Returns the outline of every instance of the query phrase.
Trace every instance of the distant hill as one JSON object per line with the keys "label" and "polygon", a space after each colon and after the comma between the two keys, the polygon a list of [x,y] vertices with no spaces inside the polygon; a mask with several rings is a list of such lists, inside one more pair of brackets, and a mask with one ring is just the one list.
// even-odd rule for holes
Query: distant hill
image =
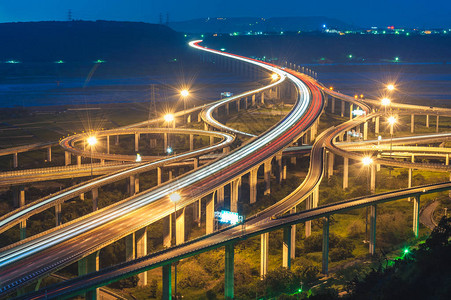
{"label": "distant hill", "polygon": [[163,25],[134,22],[90,21],[71,21],[63,22],[47,21],[42,22],[0,23],[0,61],[13,60],[39,62],[60,60],[81,61],[102,59],[119,61],[156,60],[175,55],[187,47],[182,35]]}
{"label": "distant hill", "polygon": [[320,31],[325,24],[328,28],[345,29],[353,28],[352,26],[336,19],[318,16],[319,17],[287,17],[267,18],[269,19],[253,17],[231,18],[211,18],[195,19],[186,21],[174,22],[169,23],[169,27],[179,32],[200,33],[222,33],[245,32],[251,31],[256,32],[304,31]]}

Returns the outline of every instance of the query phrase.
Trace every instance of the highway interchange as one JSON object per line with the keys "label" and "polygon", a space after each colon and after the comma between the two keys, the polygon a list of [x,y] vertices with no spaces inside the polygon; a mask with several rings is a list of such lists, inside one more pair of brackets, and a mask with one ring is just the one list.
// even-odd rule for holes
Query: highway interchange
{"label": "highway interchange", "polygon": [[[191,43],[195,48],[213,53],[230,56],[249,63],[253,63],[279,75],[281,80],[286,78],[295,84],[299,97],[291,112],[276,125],[260,136],[252,138],[248,143],[211,163],[171,181],[124,200],[116,204],[59,227],[38,237],[32,237],[3,249],[0,255],[0,272],[1,292],[6,293],[34,279],[53,272],[101,248],[105,245],[121,238],[172,213],[174,209],[167,195],[177,190],[183,197],[178,207],[183,208],[264,162],[291,145],[308,130],[324,110],[324,90],[310,77],[285,69],[225,53],[203,48],[196,43]],[[355,208],[371,202],[378,203],[397,197],[392,192],[388,195],[378,195],[322,207],[288,216],[273,218],[282,215],[307,198],[320,183],[324,173],[325,147],[337,154],[359,160],[362,155],[349,152],[337,146],[334,141],[338,135],[375,117],[379,113],[371,113],[371,107],[361,101],[350,97],[346,100],[359,106],[366,111],[366,116],[358,117],[325,131],[318,136],[311,150],[309,172],[303,183],[287,197],[256,215],[247,219],[245,223],[157,253],[65,283],[36,294],[36,298],[68,296],[89,287],[94,287],[198,253],[222,246],[232,241],[256,235],[288,225],[305,221],[346,209]],[[433,192],[449,188],[449,183],[439,186],[421,187],[399,192],[404,199],[408,195]],[[424,168],[421,164],[394,161],[390,159],[380,158],[377,163],[407,167]],[[213,106],[209,106],[201,116],[205,121],[215,127],[223,126],[212,117]],[[82,192],[87,191],[98,185],[97,180],[112,180],[108,175],[79,186]],[[114,176],[127,177],[138,168],[148,164],[117,172]],[[67,190],[68,195],[60,194],[57,201],[68,199],[80,191]],[[13,220],[1,218],[0,228],[9,228],[7,223],[16,224]],[[237,134],[247,134],[223,127],[222,130]],[[54,198],[51,204],[41,204],[42,210],[54,205]],[[429,168],[448,170],[448,166],[442,167],[437,165]],[[234,137],[224,134],[224,141],[229,141]],[[196,156],[188,153],[186,158]],[[154,163],[169,163],[161,160]]]}

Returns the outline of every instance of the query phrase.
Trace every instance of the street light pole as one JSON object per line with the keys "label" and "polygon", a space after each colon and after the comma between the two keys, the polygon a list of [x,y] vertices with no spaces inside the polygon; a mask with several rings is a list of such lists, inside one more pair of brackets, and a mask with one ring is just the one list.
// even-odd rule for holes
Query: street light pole
{"label": "street light pole", "polygon": [[[176,205],[177,203],[181,198],[180,194],[176,192],[173,193],[169,195],[169,197],[172,202],[174,202],[174,207],[175,211],[174,212],[175,228],[175,232],[174,236],[175,240],[175,245],[177,245],[177,217],[176,210],[177,212]],[[174,291],[175,299],[177,299],[177,262],[175,262],[174,265]]]}

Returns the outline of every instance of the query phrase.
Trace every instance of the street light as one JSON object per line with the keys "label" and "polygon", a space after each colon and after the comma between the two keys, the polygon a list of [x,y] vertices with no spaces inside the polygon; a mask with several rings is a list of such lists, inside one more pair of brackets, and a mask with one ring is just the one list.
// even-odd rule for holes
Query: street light
{"label": "street light", "polygon": [[[174,233],[175,241],[176,246],[177,244],[177,239],[176,241],[177,233],[177,222],[176,217],[177,219],[176,212],[177,211],[176,206],[177,202],[181,199],[181,195],[177,192],[175,192],[169,195],[170,200],[174,203],[175,212],[174,210],[175,228],[175,235]],[[175,299],[177,299],[177,262],[175,262],[174,265],[174,291]]]}
{"label": "street light", "polygon": [[90,145],[90,149],[91,155],[90,154],[91,165],[91,179],[93,176],[93,148],[97,142],[97,140],[95,136],[89,136],[87,140],[89,147]]}
{"label": "street light", "polygon": [[394,125],[397,121],[396,117],[394,116],[390,116],[387,120],[390,125],[390,133],[391,137],[390,148],[390,158],[392,155],[392,144],[394,131],[393,129]]}
{"label": "street light", "polygon": [[274,74],[271,75],[272,80],[276,80],[280,77],[278,75],[274,73]]}
{"label": "street light", "polygon": [[392,84],[388,84],[386,87],[388,91],[393,91],[395,88],[396,87]]}
{"label": "street light", "polygon": [[381,105],[384,106],[385,114],[387,111],[387,105],[388,107],[391,103],[391,100],[390,99],[385,97],[386,98],[381,99]]}
{"label": "street light", "polygon": [[174,122],[174,115],[170,113],[165,115],[164,116],[164,120],[168,123],[172,122],[173,120]]}
{"label": "street light", "polygon": [[181,97],[182,95],[184,106],[184,110],[186,110],[186,99],[189,95],[189,91],[187,89],[183,89],[180,93]]}
{"label": "street light", "polygon": [[[369,156],[365,156],[362,160],[363,165],[366,167],[367,167],[367,188],[369,193],[371,193],[370,178],[370,167],[373,163],[373,159]],[[366,210],[365,229],[365,242],[369,241],[368,240],[368,206],[366,206]]]}

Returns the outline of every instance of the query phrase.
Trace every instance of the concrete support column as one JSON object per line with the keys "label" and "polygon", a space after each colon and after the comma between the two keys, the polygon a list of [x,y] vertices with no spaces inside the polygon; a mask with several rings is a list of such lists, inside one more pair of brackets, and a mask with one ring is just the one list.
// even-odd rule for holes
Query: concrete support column
{"label": "concrete support column", "polygon": [[343,171],[343,189],[344,189],[348,188],[348,184],[349,166],[349,158],[345,157],[344,156]]}
{"label": "concrete support column", "polygon": [[107,154],[110,154],[110,142],[109,135],[107,135],[106,138],[106,148]]}
{"label": "concrete support column", "polygon": [[418,238],[419,234],[419,215],[420,199],[420,195],[416,195],[414,198],[413,218],[413,231],[416,238]]}
{"label": "concrete support column", "polygon": [[[19,192],[19,207],[21,207],[25,205],[25,190],[24,186],[20,186],[19,189],[18,194]],[[27,220],[23,220],[25,221],[21,221],[19,225],[20,229],[20,240],[22,240],[26,238],[26,232]]]}
{"label": "concrete support column", "polygon": [[[99,270],[99,251],[97,251],[85,257],[78,261],[78,275],[81,276],[94,272]],[[94,300],[98,299],[98,295],[99,295],[98,289],[88,291],[85,295],[85,299]]]}
{"label": "concrete support column", "polygon": [[380,117],[378,116],[376,117],[375,118],[375,134],[378,135],[380,131],[379,132],[380,121]]}
{"label": "concrete support column", "polygon": [[354,119],[353,118],[352,114],[353,108],[353,104],[351,103],[349,107],[350,108],[349,112],[350,116],[350,120]]}
{"label": "concrete support column", "polygon": [[[312,203],[313,199],[313,195],[311,194],[306,198],[305,203],[306,201],[306,210],[312,209],[313,204]],[[305,224],[305,237],[309,237],[311,234],[311,221],[306,221]]]}
{"label": "concrete support column", "polygon": [[340,113],[341,117],[344,117],[345,107],[345,101],[342,100],[341,103],[341,115]]}
{"label": "concrete support column", "polygon": [[376,191],[376,166],[373,164],[371,164],[370,169],[370,192],[374,194]]}
{"label": "concrete support column", "polygon": [[322,272],[323,274],[328,275],[328,266],[329,246],[329,216],[327,216],[323,218],[323,232],[322,253]]}
{"label": "concrete support column", "polygon": [[14,168],[18,168],[18,153],[14,153],[13,156],[13,166]]}
{"label": "concrete support column", "polygon": [[[296,225],[292,225],[290,226],[291,228],[291,259],[293,259],[295,258],[296,242]],[[296,207],[294,207],[290,210],[290,214],[296,213]]]}
{"label": "concrete support column", "polygon": [[368,139],[368,122],[365,122],[364,125],[363,139],[366,140]]}
{"label": "concrete support column", "polygon": [[426,127],[429,128],[429,115],[426,115]]}
{"label": "concrete support column", "polygon": [[214,137],[212,136],[210,136],[210,146],[214,144]]}
{"label": "concrete support column", "polygon": [[297,161],[295,156],[294,156],[290,158],[290,161],[291,165],[296,166]]}
{"label": "concrete support column", "polygon": [[165,154],[168,147],[168,133],[164,133],[163,136],[164,134],[163,140],[164,138],[164,148],[163,150]]}
{"label": "concrete support column", "polygon": [[256,95],[255,94],[253,95],[252,96],[251,100],[251,104],[254,108],[256,104],[255,102],[257,101],[255,99]]}
{"label": "concrete support column", "polygon": [[162,171],[161,167],[157,167],[157,186],[161,185],[162,181]]}
{"label": "concrete support column", "polygon": [[71,164],[71,153],[66,151],[65,152],[65,164],[66,166]]}
{"label": "concrete support column", "polygon": [[222,207],[224,203],[224,186],[220,187],[219,187],[216,192],[217,197],[217,201],[218,207]]}
{"label": "concrete support column", "polygon": [[249,173],[249,180],[250,198],[250,204],[255,203],[257,199],[257,187],[258,177],[257,179],[258,171],[258,167],[254,167],[256,168],[251,169]]}
{"label": "concrete support column", "polygon": [[231,192],[230,199],[230,211],[233,212],[238,212],[238,208],[239,192],[241,188],[241,177],[238,178],[233,180],[232,181],[230,184],[230,194]]}
{"label": "concrete support column", "polygon": [[334,154],[332,152],[328,151],[328,155],[327,172],[327,176],[329,180],[333,175],[334,159]]}
{"label": "concrete support column", "polygon": [[230,111],[229,103],[228,101],[225,105],[226,113],[227,117],[229,115]]}
{"label": "concrete support column", "polygon": [[240,104],[241,100],[239,97],[236,102],[236,106],[237,112],[240,112]]}
{"label": "concrete support column", "polygon": [[165,300],[172,300],[172,268],[171,270],[172,265],[171,264],[167,264],[162,267],[162,294],[162,299]]}
{"label": "concrete support column", "polygon": [[437,115],[436,118],[436,133],[440,132],[439,131],[439,115]]}
{"label": "concrete support column", "polygon": [[[380,166],[381,166],[378,162],[376,165],[376,171],[379,172],[380,170]],[[381,158],[381,154],[379,152],[376,157],[379,158]]]}
{"label": "concrete support column", "polygon": [[268,257],[269,237],[269,233],[264,233],[260,235],[261,237],[261,261],[260,276],[262,280],[266,275],[267,273],[268,261]]}
{"label": "concrete support column", "polygon": [[414,119],[415,115],[413,114],[411,114],[411,133],[414,133],[414,127],[415,129],[414,123]]}
{"label": "concrete support column", "polygon": [[135,195],[138,191],[135,190],[136,186],[135,183],[135,179],[136,179],[135,175],[131,175],[129,178],[129,192],[130,196],[131,196]]}
{"label": "concrete support column", "polygon": [[449,154],[446,154],[445,159],[445,165],[449,165]]}
{"label": "concrete support column", "polygon": [[189,138],[190,151],[193,151],[194,147],[194,137],[192,133],[191,135],[190,133]]}
{"label": "concrete support column", "polygon": [[52,152],[51,147],[50,145],[47,149],[47,161],[50,162],[52,161]]}
{"label": "concrete support column", "polygon": [[163,221],[163,246],[167,248],[171,247],[172,241],[172,218],[173,214],[170,214],[170,215],[164,218]]}
{"label": "concrete support column", "polygon": [[214,232],[214,224],[215,220],[214,219],[214,211],[215,213],[214,200],[215,194],[213,193],[212,195],[207,197],[206,210],[206,234],[210,234]]}
{"label": "concrete support column", "polygon": [[185,242],[185,209],[184,207],[181,211],[181,213],[176,216],[176,246]]}
{"label": "concrete support column", "polygon": [[291,267],[291,261],[292,253],[291,255],[292,245],[292,233],[291,226],[289,226],[283,228],[283,255],[282,266],[288,269],[292,268]]}
{"label": "concrete support column", "polygon": [[94,188],[94,190],[93,188],[91,192],[92,194],[92,203],[93,211],[97,211],[98,209],[98,188]]}
{"label": "concrete support column", "polygon": [[234,245],[232,244],[227,244],[225,247],[225,288],[224,293],[225,299],[233,299],[234,297]]}
{"label": "concrete support column", "polygon": [[55,205],[55,226],[57,227],[61,225],[62,224],[61,213],[61,203],[59,203]]}
{"label": "concrete support column", "polygon": [[331,97],[331,113],[334,114],[335,112],[335,98]]}
{"label": "concrete support column", "polygon": [[119,144],[119,140],[120,136],[118,135],[116,135],[115,145],[118,146]]}
{"label": "concrete support column", "polygon": [[261,95],[261,103],[263,106],[265,102],[263,101],[265,100],[264,96],[264,92],[262,92]]}
{"label": "concrete support column", "polygon": [[201,122],[202,121],[201,114],[202,113],[198,113],[197,118],[197,122]]}
{"label": "concrete support column", "polygon": [[278,183],[280,184],[281,183],[284,176],[283,173],[282,158],[282,154],[277,154],[275,158],[276,158],[277,168],[276,178]]}
{"label": "concrete support column", "polygon": [[200,158],[196,157],[194,158],[193,159],[193,168],[196,169],[199,167],[199,159]]}
{"label": "concrete support column", "polygon": [[283,160],[282,163],[282,180],[286,180],[287,178],[287,164],[286,160]]}
{"label": "concrete support column", "polygon": [[126,254],[126,261],[134,260],[136,257],[136,248],[135,237],[135,233],[131,233],[125,237],[125,241],[126,247],[125,246]]}
{"label": "concrete support column", "polygon": [[139,151],[139,145],[140,135],[139,133],[135,133],[135,152]]}
{"label": "concrete support column", "polygon": [[271,166],[271,161],[269,158],[268,160],[264,162],[264,170],[265,188],[264,195],[266,195],[270,194],[270,184]]}
{"label": "concrete support column", "polygon": [[[145,227],[135,232],[136,250],[136,258],[139,258],[144,256],[147,255],[147,227]],[[139,274],[138,273],[139,283],[138,281],[138,286],[146,286],[147,284],[147,271],[145,271]]]}
{"label": "concrete support column", "polygon": [[82,162],[81,157],[82,156],[77,156],[77,166],[80,167],[81,167]]}
{"label": "concrete support column", "polygon": [[369,247],[369,253],[372,255],[374,255],[376,250],[376,225],[377,211],[377,207],[376,205],[372,205],[371,207],[370,205],[370,214],[369,218],[370,228]]}
{"label": "concrete support column", "polygon": [[245,110],[249,109],[248,108],[248,98],[246,97],[244,98]]}

